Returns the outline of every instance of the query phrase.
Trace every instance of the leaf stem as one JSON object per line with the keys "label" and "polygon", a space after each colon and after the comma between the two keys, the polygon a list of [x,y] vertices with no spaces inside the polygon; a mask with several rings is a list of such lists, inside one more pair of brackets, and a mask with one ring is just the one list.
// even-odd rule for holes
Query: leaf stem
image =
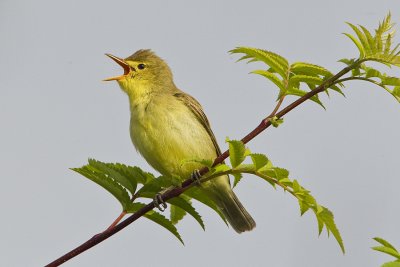
{"label": "leaf stem", "polygon": [[[282,111],[277,112],[284,99],[282,96],[271,115],[266,118],[261,121],[259,125],[243,138],[240,140],[245,144],[252,140],[271,125],[270,118],[273,115],[279,118],[281,118],[298,106],[315,95],[325,90],[331,86],[341,77],[357,66],[360,62],[360,60],[356,60],[353,64],[349,65],[317,87],[313,90],[304,95],[281,110]],[[62,264],[96,245],[120,231],[150,211],[155,208],[154,202],[151,202],[114,227],[108,229],[101,233],[94,236],[79,246],[57,259],[47,265],[47,267],[51,267],[58,266]],[[191,187],[194,181],[190,178],[183,182],[181,187],[177,187],[162,194],[162,200],[166,201],[181,194]],[[229,150],[227,150],[214,160],[213,167],[223,162],[229,155]],[[201,176],[205,174],[210,170],[206,167],[199,170]]]}

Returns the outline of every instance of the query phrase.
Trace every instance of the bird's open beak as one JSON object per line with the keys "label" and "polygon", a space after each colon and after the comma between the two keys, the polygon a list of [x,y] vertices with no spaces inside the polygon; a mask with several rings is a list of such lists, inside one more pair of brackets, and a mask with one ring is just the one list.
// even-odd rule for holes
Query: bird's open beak
{"label": "bird's open beak", "polygon": [[117,76],[105,79],[102,81],[108,81],[117,80],[117,81],[121,79],[130,72],[130,66],[122,59],[118,57],[114,56],[110,54],[104,54],[109,57],[113,60],[119,65],[123,68],[124,72],[123,75],[119,76]]}

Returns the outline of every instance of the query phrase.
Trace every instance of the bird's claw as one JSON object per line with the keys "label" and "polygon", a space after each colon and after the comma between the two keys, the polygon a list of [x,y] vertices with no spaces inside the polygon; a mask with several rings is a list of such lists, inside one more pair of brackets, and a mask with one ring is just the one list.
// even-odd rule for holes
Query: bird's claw
{"label": "bird's claw", "polygon": [[165,210],[167,207],[167,205],[163,199],[162,200],[162,195],[159,193],[157,193],[154,198],[154,200],[153,198],[154,206],[160,210],[161,212],[165,211]]}
{"label": "bird's claw", "polygon": [[196,169],[196,171],[195,169],[191,175],[191,179],[195,182],[194,183],[200,186],[201,184],[201,180],[200,182],[201,175],[199,171],[199,170]]}

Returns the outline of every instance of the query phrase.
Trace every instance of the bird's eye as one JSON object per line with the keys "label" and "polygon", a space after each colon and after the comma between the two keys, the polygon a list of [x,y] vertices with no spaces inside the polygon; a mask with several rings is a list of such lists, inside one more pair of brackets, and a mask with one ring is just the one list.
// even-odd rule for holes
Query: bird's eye
{"label": "bird's eye", "polygon": [[138,64],[137,68],[138,66],[138,69],[142,70],[147,66],[145,64],[141,63],[142,64]]}

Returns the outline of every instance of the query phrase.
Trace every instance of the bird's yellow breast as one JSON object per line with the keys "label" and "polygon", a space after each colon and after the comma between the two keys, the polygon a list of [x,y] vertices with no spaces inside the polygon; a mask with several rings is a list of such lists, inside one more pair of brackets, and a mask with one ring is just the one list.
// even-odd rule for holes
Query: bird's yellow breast
{"label": "bird's yellow breast", "polygon": [[139,98],[131,99],[131,115],[130,130],[131,138],[135,147],[152,166],[163,175],[177,175],[184,179],[188,178],[194,169],[201,168],[199,164],[192,163],[182,165],[182,161],[188,159],[213,159],[217,156],[214,145],[209,135],[204,127],[198,120],[191,110],[181,101],[171,94],[165,93],[153,93],[143,95]]}

